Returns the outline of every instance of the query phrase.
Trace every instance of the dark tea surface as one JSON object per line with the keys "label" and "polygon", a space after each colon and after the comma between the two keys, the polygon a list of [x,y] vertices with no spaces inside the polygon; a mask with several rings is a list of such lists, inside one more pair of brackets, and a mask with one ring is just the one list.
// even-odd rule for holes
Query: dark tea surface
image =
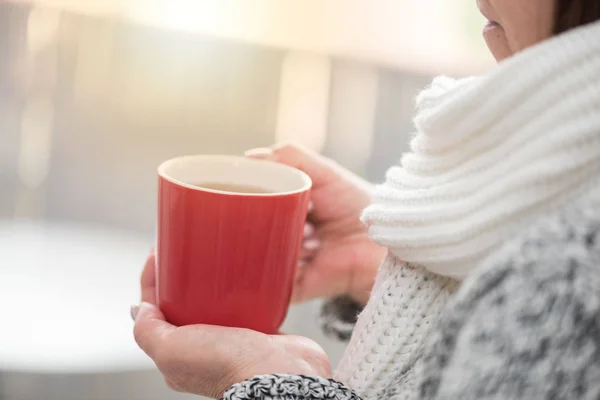
{"label": "dark tea surface", "polygon": [[225,192],[240,193],[250,193],[254,194],[267,193],[271,193],[273,192],[257,186],[247,185],[222,183],[209,182],[205,183],[193,184],[193,185],[198,187],[212,190],[216,190]]}

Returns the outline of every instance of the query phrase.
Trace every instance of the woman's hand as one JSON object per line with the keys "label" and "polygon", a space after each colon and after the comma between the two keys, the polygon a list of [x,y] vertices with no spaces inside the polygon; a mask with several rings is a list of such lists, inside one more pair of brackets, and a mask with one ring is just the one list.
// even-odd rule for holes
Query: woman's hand
{"label": "woman's hand", "polygon": [[340,295],[349,295],[355,300],[363,304],[367,302],[378,267],[385,256],[386,250],[373,243],[368,237],[366,227],[360,222],[360,214],[371,202],[370,193],[372,186],[367,182],[326,158],[296,146],[286,145],[265,149],[257,149],[246,152],[249,157],[271,160],[295,167],[307,173],[313,181],[313,185],[311,197],[312,207],[308,217],[299,268],[294,287],[293,302],[300,302],[322,297],[328,298]]}
{"label": "woman's hand", "polygon": [[147,262],[142,275],[142,306],[132,308],[132,316],[135,321],[134,335],[137,343],[154,361],[163,375],[169,387],[177,391],[186,392],[218,398],[232,385],[257,375],[278,373],[299,374],[331,378],[331,368],[326,354],[317,344],[306,338],[294,336],[276,335],[267,335],[244,329],[199,325],[176,327],[168,323],[156,305],[155,272],[155,258],[152,254]]}

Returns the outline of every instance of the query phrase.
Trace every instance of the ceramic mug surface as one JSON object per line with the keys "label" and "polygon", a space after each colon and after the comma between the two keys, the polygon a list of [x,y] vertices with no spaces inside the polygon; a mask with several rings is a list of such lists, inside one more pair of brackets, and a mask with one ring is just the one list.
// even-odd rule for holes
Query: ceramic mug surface
{"label": "ceramic mug surface", "polygon": [[247,328],[267,333],[276,333],[284,320],[288,309],[310,195],[311,181],[307,175],[296,169],[272,162],[232,156],[201,155],[181,157],[164,162],[158,169],[157,286],[158,304],[168,321],[176,325],[207,324]]}

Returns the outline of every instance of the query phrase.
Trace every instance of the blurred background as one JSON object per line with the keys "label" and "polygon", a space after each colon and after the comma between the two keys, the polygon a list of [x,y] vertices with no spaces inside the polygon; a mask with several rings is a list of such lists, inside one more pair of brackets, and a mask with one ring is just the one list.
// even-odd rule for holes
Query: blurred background
{"label": "blurred background", "polygon": [[[386,168],[396,162],[408,145],[414,96],[436,73],[457,76],[479,73],[492,65],[479,34],[483,23],[473,0],[42,0],[0,2],[0,316],[0,400],[160,400],[196,398],[170,392],[132,339],[129,305],[138,302],[138,274],[155,238],[156,166],[163,160],[183,154],[212,153],[241,154],[244,150],[281,141],[294,141],[321,152],[372,181],[382,181]],[[323,337],[314,323],[319,304],[308,304],[291,309],[284,331],[313,337],[327,349],[335,365],[344,347]]]}

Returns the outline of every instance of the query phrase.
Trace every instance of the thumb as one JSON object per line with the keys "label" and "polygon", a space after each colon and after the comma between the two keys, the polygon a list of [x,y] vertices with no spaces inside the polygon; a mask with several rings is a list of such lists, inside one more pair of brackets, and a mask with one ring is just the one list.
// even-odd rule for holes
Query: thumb
{"label": "thumb", "polygon": [[316,187],[328,184],[339,179],[341,168],[337,164],[315,152],[300,146],[288,144],[277,145],[267,148],[261,148],[249,150],[244,154],[248,157],[273,161],[288,165],[298,169],[309,175],[313,182],[313,187]]}
{"label": "thumb", "polygon": [[135,340],[139,346],[146,354],[152,358],[156,353],[157,349],[161,346],[166,335],[177,328],[167,322],[162,312],[154,305],[146,302],[142,302],[137,310],[131,314],[135,315],[134,336]]}

